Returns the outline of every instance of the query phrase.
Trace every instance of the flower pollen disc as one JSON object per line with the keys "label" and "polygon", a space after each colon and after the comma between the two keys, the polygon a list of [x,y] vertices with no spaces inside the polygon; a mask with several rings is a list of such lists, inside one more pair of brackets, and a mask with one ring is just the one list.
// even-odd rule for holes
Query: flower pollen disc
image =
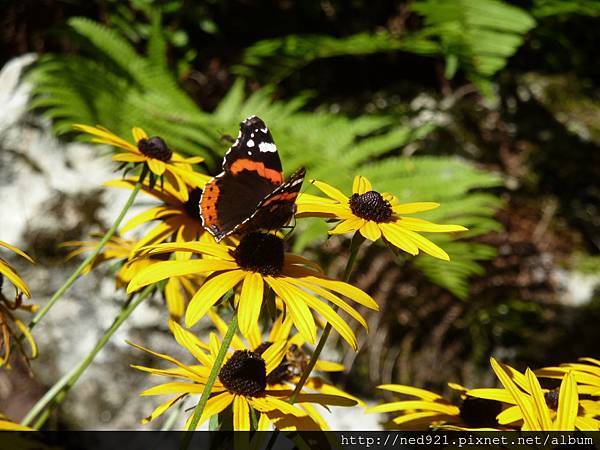
{"label": "flower pollen disc", "polygon": [[237,350],[225,364],[221,367],[218,377],[223,386],[231,392],[240,395],[252,397],[263,395],[267,384],[266,369],[266,364],[263,358],[258,353],[247,350]]}
{"label": "flower pollen disc", "polygon": [[370,191],[363,194],[353,194],[349,200],[349,205],[352,212],[355,216],[362,218],[366,220],[374,221],[378,223],[390,220],[392,213],[392,209],[390,203],[383,198],[381,194],[375,191]]}
{"label": "flower pollen disc", "polygon": [[460,407],[460,417],[466,424],[472,427],[482,428],[483,427],[494,427],[498,425],[496,417],[502,410],[502,406],[501,403],[491,400],[467,396],[463,401]]}
{"label": "flower pollen disc", "polygon": [[164,140],[158,136],[154,136],[147,139],[141,139],[138,143],[138,148],[145,156],[165,162],[167,162],[171,159],[172,155],[172,151],[168,147]]}
{"label": "flower pollen disc", "polygon": [[283,267],[285,254],[283,240],[273,234],[261,233],[250,233],[242,239],[233,253],[233,255],[238,265],[243,269],[248,271],[257,272],[263,275],[279,275]]}

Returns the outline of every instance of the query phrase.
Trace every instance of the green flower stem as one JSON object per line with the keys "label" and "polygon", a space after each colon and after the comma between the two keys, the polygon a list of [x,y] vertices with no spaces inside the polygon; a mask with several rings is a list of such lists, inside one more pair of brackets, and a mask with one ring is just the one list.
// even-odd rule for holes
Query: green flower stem
{"label": "green flower stem", "polygon": [[156,286],[150,285],[137,295],[134,299],[124,306],[121,312],[115,319],[113,323],[99,340],[96,345],[84,359],[75,367],[58,380],[46,393],[31,409],[23,420],[22,425],[29,426],[39,415],[40,417],[35,424],[36,429],[42,426],[48,416],[47,410],[53,401],[57,404],[61,402],[67,393],[73,386],[93,361],[96,356],[100,351],[108,342],[112,336],[137,307],[144,300],[152,293]]}
{"label": "green flower stem", "polygon": [[[297,398],[309,377],[318,360],[332,329],[332,325],[328,322],[324,328],[316,347],[306,368],[303,372],[289,400],[292,404],[296,402]],[[351,246],[351,252],[345,268],[343,281],[347,282],[351,275],[355,263],[359,248],[364,241],[364,237],[357,231],[352,239]],[[337,310],[336,306],[333,310]]]}
{"label": "green flower stem", "polygon": [[[217,377],[224,360],[233,338],[237,330],[238,322],[237,313],[234,311],[232,318],[230,322],[226,333],[222,341],[220,349],[216,357],[206,384],[199,401],[195,408],[191,421],[188,427],[188,431],[192,431],[196,430],[206,404],[208,400]],[[186,438],[187,445],[185,442],[183,448],[187,448],[191,434],[190,433]]]}
{"label": "green flower stem", "polygon": [[133,203],[143,184],[143,182],[148,172],[147,166],[144,165],[138,181],[121,211],[119,215],[109,230],[105,234],[94,251],[83,261],[67,280],[55,293],[52,297],[34,317],[31,321],[28,326],[30,330],[36,326],[55,304],[77,279],[88,265],[94,261],[94,260],[102,250],[106,244],[115,233],[120,225],[125,215]]}

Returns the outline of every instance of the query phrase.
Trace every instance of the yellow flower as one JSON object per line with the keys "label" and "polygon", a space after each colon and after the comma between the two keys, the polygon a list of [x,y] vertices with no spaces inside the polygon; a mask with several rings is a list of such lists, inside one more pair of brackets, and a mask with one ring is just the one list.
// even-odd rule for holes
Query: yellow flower
{"label": "yellow flower", "polygon": [[[23,303],[23,294],[31,299],[31,293],[27,285],[14,269],[4,259],[0,258],[0,344],[2,348],[0,355],[0,366],[7,364],[11,354],[11,340],[18,336],[12,325],[20,331],[27,341],[30,348],[30,359],[36,358],[38,353],[37,345],[28,327],[12,313],[17,310],[21,310],[31,312],[36,312],[37,305],[27,305]],[[15,290],[14,301],[7,298],[2,291],[4,276],[13,284]],[[28,255],[19,249],[7,243],[0,241],[0,246],[8,249],[19,255],[32,263],[35,263]],[[22,351],[19,340],[18,340],[17,344]]]}
{"label": "yellow flower", "polygon": [[205,257],[198,259],[159,262],[137,274],[128,286],[129,292],[170,277],[194,274],[211,275],[192,298],[185,314],[186,327],[191,327],[199,320],[231,289],[237,290],[235,300],[241,333],[247,337],[258,320],[265,292],[265,284],[270,287],[285,306],[300,334],[310,343],[316,342],[317,329],[311,309],[319,314],[332,325],[353,349],[357,349],[356,336],[350,327],[322,298],[337,306],[367,328],[367,323],[360,313],[336,294],[341,294],[366,307],[377,310],[379,306],[370,296],[352,285],[326,277],[315,263],[296,255],[285,253],[283,240],[273,234],[252,233],[244,237],[236,247],[201,242],[179,243],[165,243],[150,247],[150,254],[179,251],[196,253]]}
{"label": "yellow flower", "polygon": [[[207,242],[214,242],[213,238],[203,227],[199,212],[199,201],[202,191],[200,187],[191,188],[185,197],[176,189],[167,184],[160,190],[150,188],[146,182],[141,190],[163,203],[137,214],[120,228],[120,233],[126,233],[144,224],[157,220],[160,221],[138,241],[138,248],[151,244],[155,244],[168,241],[185,242],[199,240]],[[134,189],[136,180],[114,180],[105,184],[112,187],[122,187]],[[196,184],[203,186],[210,177],[196,173],[197,180]],[[177,254],[180,258],[183,254]]]}
{"label": "yellow flower", "polygon": [[323,198],[311,195],[301,194],[297,202],[297,217],[314,216],[340,220],[336,227],[329,231],[330,234],[343,234],[358,231],[367,239],[375,241],[381,238],[411,255],[417,255],[420,250],[439,259],[449,260],[448,254],[441,248],[419,234],[419,232],[454,232],[468,230],[461,225],[440,225],[421,219],[404,216],[438,208],[440,204],[429,202],[422,202],[399,204],[394,196],[388,193],[380,193],[373,190],[370,182],[362,176],[355,176],[352,196],[348,197],[336,188],[320,181],[313,181],[314,185],[330,198]]}
{"label": "yellow flower", "polygon": [[378,386],[379,389],[402,394],[417,398],[381,404],[367,409],[366,413],[380,413],[397,412],[401,414],[391,420],[399,429],[422,430],[439,427],[458,430],[473,430],[488,431],[497,430],[496,415],[502,410],[499,403],[486,400],[477,399],[466,395],[466,389],[459,385],[452,383],[448,383],[449,387],[459,392],[462,400],[460,404],[455,404],[447,400],[438,394],[427,390],[410,386],[394,384],[387,384]]}
{"label": "yellow flower", "polygon": [[[230,349],[220,370],[209,399],[200,418],[199,425],[212,416],[220,413],[232,404],[234,430],[249,430],[251,425],[252,410],[258,411],[257,430],[267,430],[271,424],[280,429],[298,429],[313,428],[316,424],[308,417],[306,412],[287,402],[288,392],[274,391],[268,388],[267,379],[274,369],[278,367],[285,355],[286,341],[276,341],[260,355],[248,348]],[[179,380],[158,385],[143,391],[141,396],[170,395],[174,396],[156,408],[142,423],[146,423],[157,418],[177,402],[190,395],[201,395],[221,344],[216,334],[211,333],[208,344],[204,343],[193,334],[173,321],[169,321],[169,326],[177,342],[191,353],[198,363],[192,365],[187,365],[170,356],[158,353],[134,344],[137,348],[177,366],[170,369],[158,369],[134,365],[132,367],[155,375],[174,378]],[[317,402],[326,405],[338,400],[332,396],[304,394],[299,400],[304,403]],[[186,422],[186,430],[191,420],[191,415]]]}
{"label": "yellow flower", "polygon": [[503,388],[496,388],[472,389],[467,392],[470,396],[503,402],[510,406],[500,413],[497,418],[499,423],[517,427],[521,423],[520,428],[524,431],[571,431],[575,429],[598,431],[600,422],[590,416],[595,412],[586,410],[586,404],[579,399],[578,390],[575,378],[570,372],[563,373],[559,390],[543,389],[534,372],[529,369],[523,374],[511,367],[497,362],[493,357],[490,362],[495,373],[502,384]]}
{"label": "yellow flower", "polygon": [[76,124],[73,128],[93,136],[92,142],[111,145],[120,148],[126,151],[114,155],[112,160],[124,163],[145,163],[152,174],[158,177],[164,176],[167,182],[187,200],[188,186],[199,187],[197,173],[193,170],[191,165],[203,161],[202,157],[195,157],[185,158],[170,149],[162,138],[157,136],[149,137],[143,129],[136,127],[132,128],[132,133],[135,145],[117,136],[104,127]]}
{"label": "yellow flower", "polygon": [[[286,341],[285,355],[281,362],[267,377],[267,383],[272,389],[287,391],[291,394],[295,388],[310,359],[310,355],[304,351],[303,346],[305,342],[300,334],[295,334],[290,337],[292,322],[290,315],[279,314],[274,322],[268,334],[263,337],[257,322],[249,334],[246,345],[238,335],[234,335],[232,347],[237,350],[249,348],[256,352],[261,354],[275,342]],[[341,400],[338,406],[352,406],[356,405],[365,406],[361,400],[328,383],[319,376],[310,376],[305,383],[302,392],[312,392],[337,397]],[[306,412],[322,430],[330,430],[327,422],[313,405],[309,403],[297,402],[298,406]],[[332,372],[339,372],[344,370],[344,365],[337,363],[320,359],[316,363],[313,371]],[[208,315],[222,337],[227,333],[228,324],[214,311],[209,311]],[[344,398],[350,401],[344,404]]]}
{"label": "yellow flower", "polygon": [[10,420],[2,413],[0,413],[0,431],[35,431],[28,427],[21,425]]}
{"label": "yellow flower", "polygon": [[[84,274],[100,264],[111,261],[116,261],[120,266],[116,274],[116,285],[117,289],[123,288],[131,281],[135,274],[161,260],[161,254],[150,257],[134,257],[136,250],[140,246],[138,242],[117,236],[113,236],[107,243],[100,254],[84,271]],[[198,288],[203,278],[192,274],[184,276],[169,278],[164,287],[164,295],[170,317],[176,320],[181,318],[189,301]],[[63,243],[62,246],[69,247],[78,247],[66,256],[70,258],[86,252],[93,251],[97,246],[100,240],[91,240],[87,241],[71,241]]]}

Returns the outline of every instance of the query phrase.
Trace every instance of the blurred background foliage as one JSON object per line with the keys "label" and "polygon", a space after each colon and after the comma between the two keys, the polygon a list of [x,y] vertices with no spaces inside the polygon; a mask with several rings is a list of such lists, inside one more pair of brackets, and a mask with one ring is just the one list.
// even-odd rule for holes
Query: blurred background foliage
{"label": "blurred background foliage", "polygon": [[[369,177],[377,190],[394,192],[402,201],[439,201],[443,206],[425,218],[466,225],[470,230],[455,239],[433,237],[452,255],[449,264],[423,255],[413,259],[374,246],[363,252],[355,281],[378,299],[383,311],[370,317],[371,333],[358,354],[344,354],[344,363],[354,362],[354,370],[339,381],[363,396],[372,384],[392,381],[441,388],[446,380],[479,383],[492,354],[520,367],[568,361],[580,356],[598,356],[600,301],[597,292],[578,302],[568,289],[575,273],[598,277],[600,174],[599,66],[596,61],[600,2],[593,0],[479,0],[353,1],[157,0],[43,0],[39,2],[9,2],[0,21],[1,63],[18,54],[34,51],[42,55],[27,75],[35,87],[31,107],[50,118],[57,135],[72,140],[71,123],[99,123],[124,136],[134,124],[165,138],[179,152],[205,156],[205,169],[214,174],[228,145],[222,135],[236,134],[239,121],[252,113],[264,118],[272,130],[287,173],[304,164],[311,178],[319,178],[348,191],[354,173]],[[324,224],[299,222],[293,245],[314,254],[334,273],[342,266],[349,242],[335,238],[324,241]]]}

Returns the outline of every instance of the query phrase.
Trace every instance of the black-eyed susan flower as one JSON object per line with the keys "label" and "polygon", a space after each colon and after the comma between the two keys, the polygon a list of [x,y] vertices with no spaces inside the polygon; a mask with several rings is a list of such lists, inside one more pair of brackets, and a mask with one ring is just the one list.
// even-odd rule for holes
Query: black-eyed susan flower
{"label": "black-eyed susan flower", "polygon": [[[259,323],[255,325],[247,338],[247,345],[235,334],[231,346],[237,350],[249,348],[260,355],[269,348],[275,342],[286,341],[285,355],[281,362],[267,377],[267,384],[270,389],[285,392],[287,396],[292,394],[302,374],[306,370],[311,355],[303,349],[304,341],[301,335],[297,333],[291,336],[292,322],[290,315],[279,314],[273,323],[268,333],[261,333]],[[352,406],[356,405],[365,406],[364,402],[327,382],[319,376],[310,376],[305,383],[303,392],[328,395],[332,399],[338,399],[338,406]],[[307,413],[310,418],[323,430],[330,430],[327,422],[311,402],[302,402],[302,396],[296,404]],[[344,370],[344,365],[322,359],[318,359],[313,370],[323,372],[339,372]],[[228,324],[212,309],[207,313],[222,337],[227,333]]]}
{"label": "black-eyed susan flower", "polygon": [[[271,424],[280,429],[304,429],[308,423],[313,424],[305,411],[289,403],[285,392],[270,390],[267,380],[270,374],[278,367],[285,355],[286,341],[278,341],[260,354],[248,348],[234,348],[227,352],[225,361],[219,370],[218,377],[211,391],[211,396],[207,402],[199,422],[200,424],[229,407],[233,410],[233,430],[251,430],[251,416],[253,409],[259,416],[256,425],[257,430],[267,430]],[[162,359],[177,367],[169,369],[158,369],[134,365],[134,368],[159,376],[174,378],[179,380],[158,385],[142,392],[141,396],[172,395],[170,399],[157,407],[142,423],[146,423],[155,419],[182,399],[191,395],[200,395],[205,389],[208,378],[221,344],[219,339],[215,333],[210,333],[209,342],[205,343],[173,321],[169,321],[169,326],[177,342],[191,353],[197,361],[192,365],[187,365],[170,356],[158,353],[137,345],[131,344],[152,355]],[[310,398],[305,395],[301,401],[327,402],[332,396],[314,396]],[[186,430],[191,421],[189,416]]]}
{"label": "black-eyed susan flower", "polygon": [[392,419],[393,426],[407,430],[424,430],[430,428],[448,428],[462,430],[497,430],[498,424],[496,417],[503,407],[498,402],[476,398],[466,395],[466,389],[459,385],[452,383],[447,384],[460,395],[461,401],[455,404],[436,393],[423,389],[405,385],[391,384],[379,385],[379,389],[402,394],[413,398],[409,400],[404,400],[385,403],[367,409],[366,413],[396,413],[400,415]]}
{"label": "black-eyed susan flower", "polygon": [[[179,190],[168,184],[164,185],[161,189],[151,188],[146,182],[140,190],[162,203],[152,207],[136,215],[123,225],[120,232],[126,233],[142,225],[156,221],[156,225],[144,234],[138,241],[138,248],[147,245],[170,241],[183,242],[195,241],[214,242],[213,237],[203,228],[199,210],[199,202],[202,192],[201,187],[190,188],[186,196],[183,196]],[[134,188],[136,180],[114,180],[105,184],[112,187]],[[197,173],[195,184],[203,186],[210,177]]]}
{"label": "black-eyed susan flower", "polygon": [[192,298],[185,314],[186,327],[191,327],[199,320],[231,289],[236,290],[236,305],[240,329],[244,336],[248,336],[258,320],[264,297],[265,285],[271,288],[280,300],[301,335],[310,343],[316,342],[317,328],[312,312],[316,312],[332,325],[353,349],[357,348],[356,336],[348,324],[323,299],[334,304],[367,328],[366,322],[359,312],[337,295],[343,295],[366,307],[377,310],[379,306],[370,296],[352,285],[326,277],[315,263],[302,257],[284,252],[284,241],[273,234],[253,233],[245,236],[236,247],[209,243],[194,242],[188,243],[165,243],[150,247],[149,254],[172,252],[191,252],[204,257],[198,259],[159,262],[142,271],[134,277],[128,287],[129,292],[170,277],[191,274],[205,274],[210,276]]}
{"label": "black-eyed susan flower", "polygon": [[171,150],[163,139],[157,136],[149,137],[143,129],[136,127],[132,129],[134,144],[117,136],[104,127],[78,124],[73,127],[78,130],[93,136],[92,142],[111,145],[126,151],[115,154],[112,159],[120,163],[146,164],[150,172],[156,177],[162,177],[177,190],[187,200],[188,187],[199,187],[197,174],[191,166],[204,160],[200,157],[185,158]]}
{"label": "black-eyed susan flower", "polygon": [[458,225],[446,225],[436,224],[419,218],[407,217],[409,215],[434,209],[440,206],[437,202],[420,202],[400,204],[392,194],[374,191],[369,181],[361,176],[356,176],[353,185],[353,194],[349,197],[334,187],[319,181],[313,181],[314,185],[329,198],[323,198],[312,195],[301,194],[297,201],[297,217],[317,216],[340,221],[329,233],[334,234],[343,234],[359,231],[367,240],[376,241],[382,238],[394,246],[412,255],[417,255],[420,250],[439,259],[449,260],[448,254],[438,246],[421,235],[420,232],[430,232],[435,233],[465,231],[465,227]]}
{"label": "black-eyed susan flower", "polygon": [[[124,288],[132,279],[135,274],[157,262],[165,259],[161,255],[134,257],[139,246],[137,241],[123,238],[119,236],[112,236],[95,260],[85,269],[84,273],[103,263],[114,262],[117,268],[116,275],[116,289]],[[204,278],[192,274],[184,276],[170,277],[164,287],[163,292],[170,318],[177,320],[181,318],[189,301],[198,288]],[[99,240],[71,241],[63,243],[63,247],[76,247],[67,255],[68,259],[84,253],[93,251],[98,245]]]}
{"label": "black-eyed susan flower", "polygon": [[[23,301],[23,295],[31,299],[31,293],[27,285],[12,266],[5,259],[0,258],[0,340],[1,344],[0,357],[0,366],[7,364],[10,358],[13,339],[21,349],[21,344],[17,338],[17,330],[24,336],[30,348],[30,359],[37,357],[38,350],[37,345],[28,327],[15,314],[16,310],[31,312],[36,312],[37,305],[25,304]],[[19,249],[5,242],[0,241],[0,246],[10,250],[32,263],[34,262],[28,255]],[[5,278],[13,284],[15,290],[13,295],[8,298],[3,292]]]}
{"label": "black-eyed susan flower", "polygon": [[563,373],[559,389],[543,389],[535,373],[528,368],[524,374],[509,366],[498,362],[491,357],[491,366],[504,388],[494,388],[470,389],[467,394],[474,397],[502,402],[508,405],[497,417],[499,423],[513,427],[517,427],[524,431],[568,431],[576,429],[598,431],[600,422],[592,417],[598,414],[597,409],[586,410],[586,405],[580,401],[577,384],[575,378],[570,371]]}

